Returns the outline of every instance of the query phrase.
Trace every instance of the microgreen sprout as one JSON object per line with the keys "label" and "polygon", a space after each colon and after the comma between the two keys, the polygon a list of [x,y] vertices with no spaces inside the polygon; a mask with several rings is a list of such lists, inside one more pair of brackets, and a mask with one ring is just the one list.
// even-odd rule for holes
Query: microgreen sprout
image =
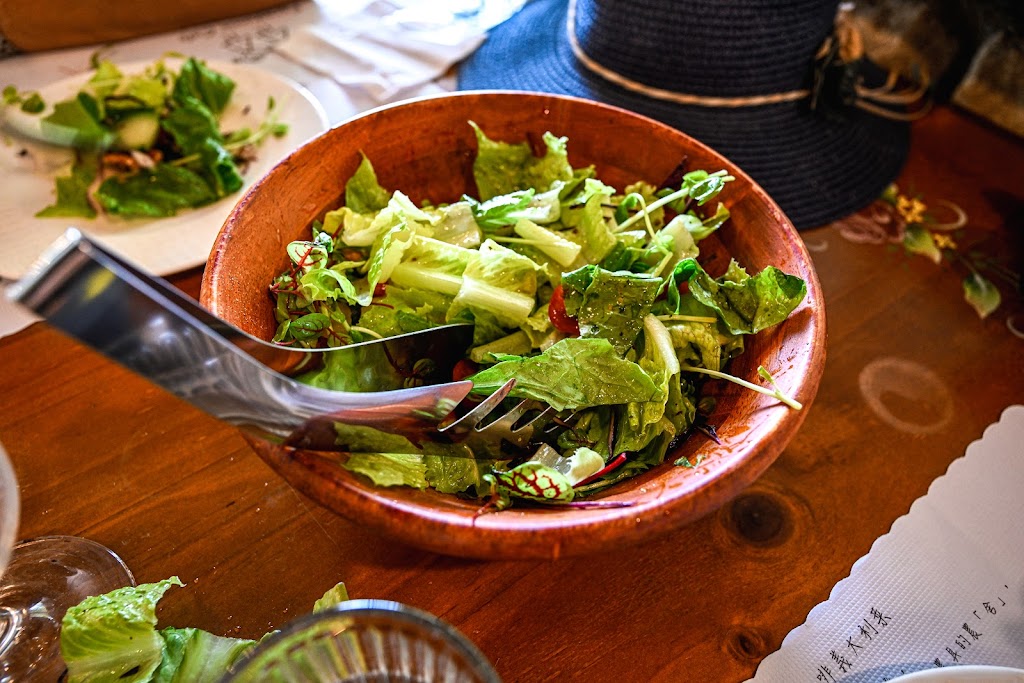
{"label": "microgreen sprout", "polygon": [[[650,225],[649,214],[657,209],[690,195],[693,190],[692,186],[684,184],[682,188],[655,201],[648,205],[645,204],[641,210],[623,222],[616,226],[615,230],[619,232],[625,230],[642,218]],[[719,171],[709,174],[708,178],[718,178],[722,184],[736,179],[735,177],[727,174],[726,170],[719,170]]]}
{"label": "microgreen sprout", "polygon": [[681,371],[703,374],[732,382],[750,390],[776,398],[781,402],[796,410],[802,410],[803,404],[788,396],[778,387],[770,373],[761,365],[758,369],[759,375],[768,380],[772,384],[772,389],[757,385],[729,374],[704,368],[687,365],[681,365]]}

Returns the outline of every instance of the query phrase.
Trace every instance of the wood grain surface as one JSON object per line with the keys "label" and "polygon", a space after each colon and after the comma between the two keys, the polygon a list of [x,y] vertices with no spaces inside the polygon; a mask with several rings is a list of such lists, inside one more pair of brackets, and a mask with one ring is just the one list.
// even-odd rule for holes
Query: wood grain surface
{"label": "wood grain surface", "polygon": [[[1012,333],[1007,320],[1024,330],[1024,306],[1005,286],[1002,308],[983,321],[962,300],[960,280],[951,270],[885,245],[857,243],[844,237],[847,221],[803,233],[822,284],[828,319],[828,359],[816,401],[793,442],[759,480],[718,511],[640,547],[557,561],[479,561],[443,557],[385,540],[309,502],[283,482],[234,431],[39,323],[0,342],[0,438],[14,462],[24,496],[20,537],[76,533],[106,544],[122,556],[142,583],[178,574],[188,586],[171,591],[160,606],[161,624],[202,627],[219,634],[255,637],[308,611],[315,599],[338,581],[345,581],[352,596],[399,600],[437,614],[472,638],[506,681],[743,681],[830,590],[948,466],[1010,404],[1024,402],[1024,341]],[[956,203],[967,212],[971,233],[1003,262],[1020,269],[1024,252],[1024,144],[950,109],[939,109],[914,125],[912,152],[899,184],[908,192]],[[201,274],[195,271],[173,278],[185,291],[197,296]]]}

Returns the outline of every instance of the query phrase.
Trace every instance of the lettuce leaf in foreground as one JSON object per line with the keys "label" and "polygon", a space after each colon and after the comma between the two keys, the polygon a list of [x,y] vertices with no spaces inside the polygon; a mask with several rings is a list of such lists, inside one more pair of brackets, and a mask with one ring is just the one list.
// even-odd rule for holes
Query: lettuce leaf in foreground
{"label": "lettuce leaf in foreground", "polygon": [[[157,631],[156,605],[171,586],[185,586],[177,576],[159,582],[117,589],[106,594],[89,597],[67,611],[61,626],[61,652],[68,669],[67,683],[217,683],[237,659],[255,645],[257,641],[218,636],[199,629],[168,627]],[[349,598],[344,583],[338,583],[314,604],[313,611],[322,611]]]}
{"label": "lettuce leaf in foreground", "polygon": [[196,628],[166,628],[158,632],[165,644],[162,662],[154,677],[150,680],[154,683],[203,683],[220,681],[227,669],[243,654],[253,647],[257,641],[218,636]]}
{"label": "lettuce leaf in foreground", "polygon": [[55,203],[37,212],[35,217],[79,217],[92,218],[96,217],[96,211],[89,200],[88,191],[97,174],[96,161],[95,157],[88,157],[76,161],[67,176],[59,176],[55,179],[56,197]]}
{"label": "lettuce leaf in foreground", "polygon": [[176,576],[160,582],[118,589],[106,594],[90,597],[68,610],[62,622],[61,637],[61,653],[68,667],[68,683],[117,681],[128,683],[149,681],[161,664],[166,644],[156,629],[156,605],[170,587],[184,585]]}

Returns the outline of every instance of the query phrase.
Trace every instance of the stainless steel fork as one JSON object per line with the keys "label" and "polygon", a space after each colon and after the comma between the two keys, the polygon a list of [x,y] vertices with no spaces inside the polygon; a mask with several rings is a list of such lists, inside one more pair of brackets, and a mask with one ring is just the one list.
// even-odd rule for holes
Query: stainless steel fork
{"label": "stainless steel fork", "polygon": [[[305,385],[270,368],[263,361],[287,368],[306,352],[274,347],[222,321],[164,281],[146,274],[72,228],[42,255],[23,278],[6,289],[8,298],[38,313],[52,325],[208,413],[257,436],[276,443],[315,450],[342,450],[335,437],[335,422],[359,425],[405,436],[417,443],[423,439],[467,443],[461,452],[478,457],[494,457],[503,441],[525,449],[553,413],[544,411],[527,425],[516,425],[528,407],[523,402],[507,413],[492,414],[512,389],[512,381],[446,427],[442,425],[473,388],[470,381],[435,383],[413,388],[360,392],[329,391]],[[472,326],[448,326],[344,348],[344,352],[382,355],[367,362],[410,364],[419,358],[431,358],[440,374],[427,380],[450,377],[450,367],[462,356],[471,339]]]}

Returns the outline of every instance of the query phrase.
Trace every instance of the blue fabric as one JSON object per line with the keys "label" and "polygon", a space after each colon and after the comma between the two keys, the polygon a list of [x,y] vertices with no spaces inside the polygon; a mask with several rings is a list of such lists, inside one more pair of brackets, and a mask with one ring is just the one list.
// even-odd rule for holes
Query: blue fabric
{"label": "blue fabric", "polygon": [[[906,157],[910,126],[851,109],[844,121],[826,120],[810,111],[806,101],[752,107],[728,108],[679,105],[626,90],[588,71],[573,55],[566,28],[567,0],[534,0],[508,21],[493,30],[484,44],[459,67],[459,89],[505,89],[573,95],[607,103],[662,121],[707,144],[744,170],[771,195],[798,229],[814,228],[854,212],[872,202],[898,174]],[[694,0],[647,0],[643,2],[614,2],[610,0],[579,0],[578,13],[603,11],[605,20],[579,16],[577,33],[589,56],[609,68],[647,84],[681,92],[730,96],[762,94],[808,86],[814,52],[829,30],[834,4],[816,2],[811,5],[826,8],[807,22],[801,42],[786,38],[789,54],[771,55],[756,45],[770,39],[756,13],[773,11],[775,32],[784,31],[786,7],[807,10],[807,0],[763,4],[754,0],[703,0],[703,28],[687,35],[670,17],[686,16]],[[708,55],[700,66],[665,68],[676,45],[704,41]],[[709,13],[719,11],[733,17],[731,34],[709,29]],[[658,34],[657,49],[649,50],[641,37],[627,37],[641,29]],[[614,24],[635,13],[648,18],[613,32]],[[625,12],[609,12],[605,5]],[[651,14],[659,6],[662,14]]]}

